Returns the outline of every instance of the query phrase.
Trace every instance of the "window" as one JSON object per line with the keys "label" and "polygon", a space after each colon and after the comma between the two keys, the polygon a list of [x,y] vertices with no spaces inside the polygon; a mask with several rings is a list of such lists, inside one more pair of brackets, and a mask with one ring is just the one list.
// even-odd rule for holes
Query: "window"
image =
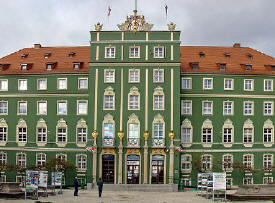
{"label": "window", "polygon": [[0,104],[0,113],[1,115],[5,115],[8,114],[8,102],[6,101],[1,101]]}
{"label": "window", "polygon": [[87,156],[85,155],[77,155],[77,170],[86,170],[87,168]]}
{"label": "window", "polygon": [[7,157],[6,153],[1,152],[0,155],[0,165],[2,166],[7,164]]}
{"label": "window", "polygon": [[198,70],[199,68],[199,63],[197,62],[191,62],[190,65],[193,70]]}
{"label": "window", "polygon": [[213,78],[203,78],[203,89],[208,90],[212,90],[213,88]]}
{"label": "window", "polygon": [[26,154],[22,153],[20,153],[16,155],[16,162],[17,166],[22,167],[26,167]]}
{"label": "window", "polygon": [[36,155],[36,160],[37,166],[44,167],[46,166],[46,154],[42,153],[40,153]]}
{"label": "window", "polygon": [[79,70],[81,68],[82,64],[81,62],[74,62],[73,65],[73,69],[75,70]]}
{"label": "window", "polygon": [[273,115],[273,102],[264,102],[264,115]]}
{"label": "window", "polygon": [[205,143],[211,143],[212,141],[212,129],[210,128],[203,128],[202,131],[202,142]]}
{"label": "window", "polygon": [[252,65],[246,64],[245,66],[245,70],[252,70]]}
{"label": "window", "polygon": [[225,101],[224,103],[223,101],[224,106],[223,113],[225,115],[233,115],[233,102],[229,101]]}
{"label": "window", "polygon": [[105,47],[105,58],[115,58],[115,47]]}
{"label": "window", "polygon": [[243,136],[243,142],[246,143],[252,143],[253,141],[253,129],[251,128],[244,128],[243,133],[244,133]]}
{"label": "window", "polygon": [[243,178],[243,184],[246,185],[252,185],[253,183],[253,178],[247,177],[245,178]]}
{"label": "window", "polygon": [[182,115],[191,115],[192,113],[192,101],[182,101]]}
{"label": "window", "polygon": [[62,162],[68,161],[67,160],[67,155],[65,154],[58,154],[56,155],[56,159],[57,159]]}
{"label": "window", "polygon": [[58,84],[57,88],[60,90],[64,90],[67,89],[67,78],[58,78],[57,80]]}
{"label": "window", "polygon": [[104,82],[107,83],[114,83],[115,81],[115,70],[104,70]]}
{"label": "window", "polygon": [[20,79],[22,80],[18,80],[18,90],[27,90],[27,80],[25,79]]}
{"label": "window", "polygon": [[77,128],[77,141],[81,143],[87,142],[87,128],[85,127],[83,128]]}
{"label": "window", "polygon": [[129,50],[129,58],[139,58],[140,56],[140,47],[130,47]]}
{"label": "window", "polygon": [[37,142],[47,142],[47,131],[46,127],[38,127],[37,130]]}
{"label": "window", "polygon": [[212,115],[212,101],[203,101],[202,106],[202,114],[205,115]]}
{"label": "window", "polygon": [[273,80],[269,79],[265,79],[267,80],[264,80],[264,91],[273,91]]}
{"label": "window", "polygon": [[164,108],[164,102],[163,95],[154,95],[154,110],[163,110]]}
{"label": "window", "polygon": [[212,168],[212,159],[211,155],[202,155],[202,162],[201,160],[202,165],[202,169],[205,173],[205,171],[210,171]]}
{"label": "window", "polygon": [[233,90],[234,88],[234,80],[232,79],[224,79],[224,90]]}
{"label": "window", "polygon": [[232,128],[224,128],[223,131],[223,142],[226,143],[232,143]]}
{"label": "window", "polygon": [[18,130],[18,142],[27,142],[27,129],[24,127],[19,127]]}
{"label": "window", "polygon": [[40,90],[46,90],[47,88],[47,79],[38,79],[37,82],[37,89]]}
{"label": "window", "polygon": [[37,114],[40,115],[47,115],[47,102],[45,101],[38,101],[37,104]]}
{"label": "window", "polygon": [[59,127],[57,130],[57,142],[62,143],[67,142],[67,128],[63,127]]}
{"label": "window", "polygon": [[67,113],[67,101],[58,101],[57,104],[58,115],[66,115]]}
{"label": "window", "polygon": [[112,95],[105,95],[104,98],[104,109],[106,110],[110,110],[114,109],[114,96]]}
{"label": "window", "polygon": [[273,182],[273,177],[263,177],[263,184],[272,184]]}
{"label": "window", "polygon": [[7,127],[2,127],[1,125],[0,130],[0,142],[6,142],[7,140]]}
{"label": "window", "polygon": [[19,101],[18,104],[18,115],[26,115],[27,113],[27,102],[23,101]]}
{"label": "window", "polygon": [[139,95],[129,95],[129,110],[139,109]]}
{"label": "window", "polygon": [[164,47],[162,46],[157,46],[159,47],[154,47],[154,58],[164,58]]}
{"label": "window", "polygon": [[113,116],[109,114],[108,114],[104,116],[103,127],[103,145],[106,146],[113,146],[114,144],[114,130],[115,132],[114,126],[115,122],[114,124]]}
{"label": "window", "polygon": [[153,72],[153,81],[156,83],[163,83],[164,81],[164,69],[154,69]]}
{"label": "window", "polygon": [[87,115],[88,111],[88,101],[77,101],[77,115]]}
{"label": "window", "polygon": [[8,91],[8,80],[2,80],[4,79],[0,80],[0,91]]}
{"label": "window", "polygon": [[192,79],[190,78],[182,78],[182,89],[192,89]]}
{"label": "window", "polygon": [[243,158],[243,164],[245,169],[253,169],[254,163],[254,158],[252,154],[246,154],[248,155],[244,155]]}
{"label": "window", "polygon": [[244,104],[244,115],[253,115],[254,113],[254,103],[250,101],[245,101]]}
{"label": "window", "polygon": [[129,72],[129,83],[138,83],[140,80],[140,70],[138,69],[130,69]]}
{"label": "window", "polygon": [[192,166],[192,159],[191,155],[182,155],[181,158],[181,170],[183,171],[190,170],[191,172]]}
{"label": "window", "polygon": [[[164,144],[164,123],[157,123],[153,122],[153,146],[164,146],[165,142]],[[163,122],[163,118],[161,116],[161,122]]]}
{"label": "window", "polygon": [[233,170],[233,156],[229,154],[223,156],[223,160],[222,164],[223,166],[223,170],[226,171]]}
{"label": "window", "polygon": [[78,78],[78,89],[88,89],[88,78]]}
{"label": "window", "polygon": [[28,64],[21,64],[21,70],[27,70],[28,66]]}
{"label": "window", "polygon": [[226,70],[226,64],[222,63],[220,63],[219,66],[220,66],[220,70],[224,70],[222,71]]}
{"label": "window", "polygon": [[127,121],[128,130],[127,128],[128,134],[127,132],[128,138],[128,144],[126,145],[131,146],[139,146],[139,126],[140,124],[138,118],[135,114],[132,114],[129,118],[128,123]]}
{"label": "window", "polygon": [[181,143],[191,143],[191,128],[182,128],[181,131]]}
{"label": "window", "polygon": [[250,79],[245,79],[244,82],[244,90],[249,91],[253,91],[254,87],[254,80]]}
{"label": "window", "polygon": [[272,133],[273,129],[271,128],[264,128],[264,143],[271,143],[273,139],[272,138]]}
{"label": "window", "polygon": [[273,164],[273,155],[271,154],[264,154],[263,157],[263,168],[266,170],[272,170]]}

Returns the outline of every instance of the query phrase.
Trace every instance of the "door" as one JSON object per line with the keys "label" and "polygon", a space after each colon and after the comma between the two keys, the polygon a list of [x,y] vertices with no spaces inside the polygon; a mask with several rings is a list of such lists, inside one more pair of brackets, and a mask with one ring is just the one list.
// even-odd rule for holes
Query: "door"
{"label": "door", "polygon": [[140,157],[137,155],[128,155],[127,158],[127,184],[139,184],[140,170]]}
{"label": "door", "polygon": [[164,156],[162,155],[156,155],[152,156],[152,176],[151,183],[154,184],[164,184]]}
{"label": "door", "polygon": [[113,184],[114,182],[114,162],[115,164],[114,159],[114,155],[108,154],[106,154],[102,156],[102,179],[104,183],[109,184]]}

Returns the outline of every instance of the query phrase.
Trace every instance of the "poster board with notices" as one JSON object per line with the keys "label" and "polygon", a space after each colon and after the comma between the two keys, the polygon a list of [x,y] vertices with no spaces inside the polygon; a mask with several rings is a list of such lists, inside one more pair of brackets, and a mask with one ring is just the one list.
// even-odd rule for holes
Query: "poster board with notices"
{"label": "poster board with notices", "polygon": [[39,174],[39,185],[38,186],[40,187],[47,188],[48,180],[48,171],[40,171]]}
{"label": "poster board with notices", "polygon": [[52,185],[55,186],[61,186],[62,184],[62,172],[52,172]]}
{"label": "poster board with notices", "polygon": [[202,185],[201,183],[202,187],[201,185],[202,189],[206,189],[207,187],[208,174],[206,173],[202,173]]}
{"label": "poster board with notices", "polygon": [[226,173],[213,173],[213,189],[216,190],[226,190]]}
{"label": "poster board with notices", "polygon": [[26,173],[26,189],[37,189],[39,184],[39,172],[37,171],[27,170]]}
{"label": "poster board with notices", "polygon": [[197,189],[201,189],[202,185],[202,173],[198,173],[197,176]]}

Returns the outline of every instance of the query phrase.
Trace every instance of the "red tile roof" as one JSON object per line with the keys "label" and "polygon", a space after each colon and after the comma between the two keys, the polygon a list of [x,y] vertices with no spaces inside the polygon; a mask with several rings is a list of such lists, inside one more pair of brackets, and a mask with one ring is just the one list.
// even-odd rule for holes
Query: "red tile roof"
{"label": "red tile roof", "polygon": [[[78,47],[52,47],[30,48],[25,48],[11,54],[0,59],[0,64],[10,64],[8,68],[4,71],[0,71],[0,75],[5,74],[29,74],[52,73],[83,73],[89,72],[90,47],[91,46],[80,46]],[[78,70],[73,70],[73,62],[83,62],[82,67]],[[50,70],[46,70],[46,63],[56,63],[55,69]],[[21,70],[21,64],[33,64],[26,70]],[[76,53],[72,57],[68,57],[70,53]],[[45,58],[45,54],[50,54],[49,58]],[[21,56],[28,54],[25,58]]]}
{"label": "red tile roof", "polygon": [[[275,62],[275,58],[264,54],[256,50],[250,48],[242,47],[227,47],[205,46],[181,46],[180,50],[181,54],[180,60],[181,62],[181,72],[207,73],[219,73],[242,74],[275,74]],[[198,70],[193,70],[190,63],[198,62]],[[218,64],[226,64],[226,69],[221,71]],[[252,65],[252,70],[245,70],[245,65]],[[273,65],[274,70],[271,72],[271,65]],[[205,53],[203,57],[201,53]],[[226,58],[225,54],[229,55]]]}

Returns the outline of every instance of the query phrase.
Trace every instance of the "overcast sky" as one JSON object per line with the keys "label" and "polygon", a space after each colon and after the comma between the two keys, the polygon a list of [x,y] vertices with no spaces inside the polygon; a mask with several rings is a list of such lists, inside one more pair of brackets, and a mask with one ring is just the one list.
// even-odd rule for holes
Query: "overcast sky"
{"label": "overcast sky", "polygon": [[[181,35],[182,45],[201,45],[224,46],[231,46],[236,42],[240,42],[242,46],[251,47],[274,57],[275,57],[275,0],[138,0],[138,12],[145,15],[146,21],[154,24],[153,30],[167,30],[167,23],[171,21],[177,24],[177,30],[182,31]],[[0,0],[0,58],[13,52],[26,47],[32,47],[34,43],[40,43],[44,46],[70,46],[89,45],[89,31],[94,30],[94,26],[98,21],[104,23],[103,30],[118,30],[116,25],[125,21],[126,14],[131,14],[134,7],[134,0]],[[109,4],[112,10],[111,15],[108,20],[107,13]],[[168,18],[166,21],[165,12],[165,7],[166,3],[168,7]]]}

